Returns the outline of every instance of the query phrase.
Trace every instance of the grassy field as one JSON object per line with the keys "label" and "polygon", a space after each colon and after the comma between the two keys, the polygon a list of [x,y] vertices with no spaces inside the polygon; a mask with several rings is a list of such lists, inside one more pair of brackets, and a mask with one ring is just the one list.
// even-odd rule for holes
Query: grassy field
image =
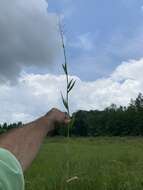
{"label": "grassy field", "polygon": [[[29,169],[25,174],[26,184],[26,190],[143,190],[143,138],[94,138],[81,138],[70,139],[67,143],[67,139],[54,138],[52,139],[47,139],[44,143],[38,156]],[[67,183],[67,180],[76,176],[79,178]]]}

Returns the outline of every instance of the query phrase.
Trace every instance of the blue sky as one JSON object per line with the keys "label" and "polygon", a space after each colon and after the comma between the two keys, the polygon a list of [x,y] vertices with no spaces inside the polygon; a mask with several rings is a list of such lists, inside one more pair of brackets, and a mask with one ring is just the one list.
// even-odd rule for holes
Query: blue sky
{"label": "blue sky", "polygon": [[57,12],[64,15],[65,33],[67,40],[68,58],[69,60],[71,73],[77,75],[82,79],[87,81],[90,80],[96,80],[97,78],[106,77],[123,61],[126,61],[132,59],[140,59],[143,55],[142,49],[143,37],[143,0],[89,0],[91,1],[83,0],[48,0],[48,10],[51,12]]}
{"label": "blue sky", "polygon": [[44,114],[53,107],[57,107],[61,110],[65,111],[62,103],[60,91],[64,91],[66,82],[61,63],[63,63],[63,55],[61,51],[61,42],[59,36],[57,21],[57,14],[61,14],[64,26],[70,74],[77,81],[70,97],[70,107],[72,112],[79,110],[88,110],[103,109],[109,106],[113,103],[124,106],[129,104],[131,98],[135,99],[140,91],[143,93],[143,79],[142,75],[143,71],[143,0],[48,0],[13,0],[10,5],[8,0],[0,0],[0,104],[3,109],[0,110],[0,122],[14,122],[19,121],[28,122]]}

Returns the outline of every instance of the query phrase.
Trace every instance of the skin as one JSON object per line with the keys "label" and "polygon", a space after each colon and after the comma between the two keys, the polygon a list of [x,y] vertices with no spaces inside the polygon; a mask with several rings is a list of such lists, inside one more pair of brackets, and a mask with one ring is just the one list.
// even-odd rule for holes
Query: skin
{"label": "skin", "polygon": [[24,171],[29,167],[36,156],[44,139],[47,135],[47,134],[50,135],[55,129],[57,125],[62,124],[67,124],[71,121],[70,120],[66,113],[62,112],[59,110],[55,108],[51,110],[45,115],[30,123],[24,125],[20,128],[14,129],[0,136],[0,147],[8,150],[15,155],[15,156],[19,161],[21,164],[23,171]]}

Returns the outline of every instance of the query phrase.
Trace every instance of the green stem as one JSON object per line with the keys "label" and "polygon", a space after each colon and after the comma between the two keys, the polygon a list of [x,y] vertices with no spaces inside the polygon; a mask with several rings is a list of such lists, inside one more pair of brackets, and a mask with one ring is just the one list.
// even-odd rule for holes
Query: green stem
{"label": "green stem", "polygon": [[[62,43],[63,50],[64,56],[65,64],[67,67],[67,62],[66,49],[64,41],[64,37],[62,27],[60,22],[60,18],[59,21],[59,26],[60,32]],[[68,87],[69,81],[68,70],[67,68],[66,79],[67,84],[66,89],[66,100],[68,107],[67,108],[67,112],[70,117],[69,104],[69,98]],[[70,135],[70,126],[68,123],[67,130],[68,130],[67,132],[67,136],[69,139]]]}
{"label": "green stem", "polygon": [[[66,96],[67,104],[68,102],[68,107],[67,111],[69,116],[70,116],[69,105],[69,99],[68,86],[69,80],[68,76],[68,72],[66,76],[67,84]],[[67,127],[68,129],[67,137],[69,138],[70,136],[70,126],[69,123]]]}

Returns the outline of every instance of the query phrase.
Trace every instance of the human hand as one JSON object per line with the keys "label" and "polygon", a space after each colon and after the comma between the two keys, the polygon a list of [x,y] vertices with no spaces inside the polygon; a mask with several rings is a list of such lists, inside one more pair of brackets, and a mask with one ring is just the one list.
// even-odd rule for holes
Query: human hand
{"label": "human hand", "polygon": [[66,112],[63,112],[55,108],[51,109],[46,115],[46,117],[50,120],[55,124],[68,124],[70,122],[70,118]]}

